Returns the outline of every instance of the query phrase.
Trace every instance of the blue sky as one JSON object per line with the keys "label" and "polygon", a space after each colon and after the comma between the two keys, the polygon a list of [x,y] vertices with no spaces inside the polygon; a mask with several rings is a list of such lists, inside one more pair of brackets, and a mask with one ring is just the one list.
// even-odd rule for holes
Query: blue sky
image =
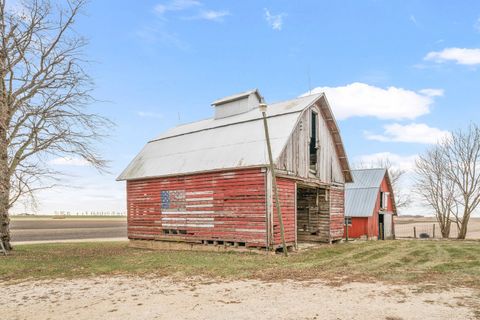
{"label": "blue sky", "polygon": [[[469,121],[480,121],[480,2],[476,1],[273,1],[221,1],[183,0],[149,1],[92,1],[77,22],[76,31],[91,41],[85,52],[92,63],[87,67],[96,84],[94,96],[101,101],[92,105],[92,109],[112,119],[116,125],[109,140],[100,146],[106,158],[111,160],[110,174],[100,174],[77,159],[58,159],[52,164],[70,174],[63,182],[72,187],[46,191],[39,194],[37,212],[72,211],[125,211],[125,187],[123,182],[115,182],[115,178],[148,140],[174,125],[210,117],[214,113],[210,104],[214,99],[257,87],[269,102],[290,99],[310,91],[325,91],[339,122],[350,162],[367,161],[388,155],[396,165],[409,169],[415,156],[448,131],[466,126]],[[24,206],[20,205],[14,210],[23,212]]]}

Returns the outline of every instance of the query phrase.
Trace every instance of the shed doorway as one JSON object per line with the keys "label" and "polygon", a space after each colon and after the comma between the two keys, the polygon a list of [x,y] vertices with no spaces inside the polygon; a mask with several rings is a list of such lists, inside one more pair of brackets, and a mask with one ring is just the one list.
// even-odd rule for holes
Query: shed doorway
{"label": "shed doorway", "polygon": [[383,213],[379,213],[378,218],[379,216],[378,223],[379,221],[378,229],[379,227],[378,238],[380,240],[384,240],[385,238],[385,232],[384,225],[385,227],[384,220],[384,215]]}
{"label": "shed doorway", "polygon": [[329,213],[328,190],[324,188],[318,188],[300,185],[297,185],[297,212],[296,216],[297,234],[297,241],[301,242],[310,241],[329,241]]}

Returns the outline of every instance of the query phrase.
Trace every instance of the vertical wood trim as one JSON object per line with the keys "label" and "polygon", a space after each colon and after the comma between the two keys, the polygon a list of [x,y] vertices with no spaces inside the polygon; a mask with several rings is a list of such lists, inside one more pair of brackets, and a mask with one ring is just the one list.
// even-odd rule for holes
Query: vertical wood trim
{"label": "vertical wood trim", "polygon": [[270,169],[266,169],[266,205],[267,209],[266,214],[267,224],[267,232],[268,242],[267,246],[270,247],[272,246],[274,242],[273,237],[273,197],[272,176],[271,171]]}
{"label": "vertical wood trim", "polygon": [[297,189],[298,185],[299,184],[295,183],[294,202],[294,221],[295,239],[295,247],[298,248],[298,238],[297,217]]}

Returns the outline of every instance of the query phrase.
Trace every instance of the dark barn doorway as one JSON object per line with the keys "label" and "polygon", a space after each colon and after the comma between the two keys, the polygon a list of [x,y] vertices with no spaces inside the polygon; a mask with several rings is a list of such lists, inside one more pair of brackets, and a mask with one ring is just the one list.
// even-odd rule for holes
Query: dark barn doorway
{"label": "dark barn doorway", "polygon": [[384,240],[385,236],[384,235],[384,215],[382,214],[378,214],[378,229],[379,227],[378,238],[380,240]]}
{"label": "dark barn doorway", "polygon": [[304,241],[329,241],[329,211],[328,190],[323,188],[318,188],[298,185],[297,188],[297,240],[301,242]]}

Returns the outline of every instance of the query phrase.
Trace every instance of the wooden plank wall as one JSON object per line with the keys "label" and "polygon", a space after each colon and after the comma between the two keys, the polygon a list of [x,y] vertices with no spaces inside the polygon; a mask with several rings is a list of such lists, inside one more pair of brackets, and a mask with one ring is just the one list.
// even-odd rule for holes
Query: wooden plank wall
{"label": "wooden plank wall", "polygon": [[334,143],[326,122],[317,106],[313,106],[305,110],[301,117],[299,122],[277,162],[277,167],[282,170],[293,173],[295,175],[302,178],[309,178],[309,146],[310,132],[311,110],[317,112],[319,120],[317,126],[319,148],[318,153],[317,177],[321,182],[328,183],[334,182],[343,183],[344,178],[339,160],[336,151]]}
{"label": "wooden plank wall", "polygon": [[[133,239],[151,239],[196,242],[201,242],[205,240],[214,241],[240,242],[248,246],[266,246],[266,218],[265,173],[260,169],[247,169],[225,172],[208,173],[176,177],[171,177],[127,182],[128,238]],[[288,183],[281,182],[282,202],[288,224],[290,224],[293,211],[290,207],[292,199],[287,190],[291,187]],[[289,240],[292,233],[289,229]]]}
{"label": "wooden plank wall", "polygon": [[342,187],[332,186],[330,190],[330,241],[333,241],[342,239],[344,231],[344,188]]}
{"label": "wooden plank wall", "polygon": [[331,237],[330,236],[330,221],[331,215],[330,200],[330,191],[323,189],[319,196],[319,227],[318,225],[319,231],[317,237],[318,241],[325,242],[329,242]]}
{"label": "wooden plank wall", "polygon": [[[285,234],[285,240],[287,244],[294,244],[296,232],[295,201],[296,185],[295,180],[283,178],[277,178],[277,185],[279,194],[280,204],[284,226]],[[272,193],[273,223],[273,244],[277,246],[282,244],[281,240],[279,220],[276,211],[274,195]]]}

